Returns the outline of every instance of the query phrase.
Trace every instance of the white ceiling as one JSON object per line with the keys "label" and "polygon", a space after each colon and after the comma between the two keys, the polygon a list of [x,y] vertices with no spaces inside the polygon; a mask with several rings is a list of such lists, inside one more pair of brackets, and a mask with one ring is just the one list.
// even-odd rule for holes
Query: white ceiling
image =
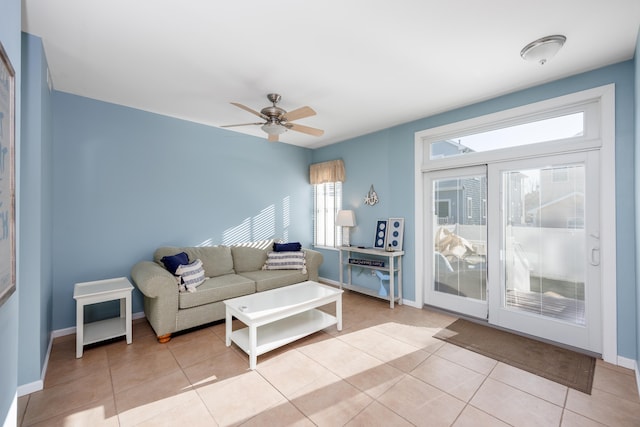
{"label": "white ceiling", "polygon": [[[274,91],[283,95],[279,106],[289,111],[307,104],[318,114],[296,122],[325,130],[324,136],[316,137],[290,131],[280,137],[283,142],[312,149],[557,79],[633,58],[640,21],[640,0],[540,0],[532,1],[496,0],[322,0],[318,1],[282,0],[102,0],[23,0],[23,31],[42,38],[55,90],[70,93],[213,126],[260,121],[257,117],[228,103],[238,102],[257,110],[270,105],[265,95]],[[522,61],[519,50],[534,39],[553,34],[564,34],[568,39],[563,49],[544,66]],[[245,126],[233,131],[265,137],[259,126]]]}

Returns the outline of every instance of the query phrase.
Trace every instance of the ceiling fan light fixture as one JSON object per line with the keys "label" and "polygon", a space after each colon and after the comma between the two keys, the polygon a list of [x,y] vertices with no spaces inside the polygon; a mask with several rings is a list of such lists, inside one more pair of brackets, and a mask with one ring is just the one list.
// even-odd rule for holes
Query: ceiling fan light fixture
{"label": "ceiling fan light fixture", "polygon": [[270,135],[279,135],[287,131],[288,129],[280,124],[272,122],[268,122],[261,126],[261,129],[265,132]]}
{"label": "ceiling fan light fixture", "polygon": [[525,60],[535,62],[543,66],[549,59],[553,58],[562,47],[566,41],[566,37],[562,35],[553,35],[541,38],[530,43],[523,48],[520,53],[521,57]]}
{"label": "ceiling fan light fixture", "polygon": [[222,128],[252,125],[260,125],[262,130],[267,133],[269,142],[279,142],[278,136],[289,130],[315,136],[321,136],[325,133],[323,130],[295,123],[292,121],[316,115],[316,113],[311,107],[305,106],[298,108],[288,112],[275,104],[282,98],[277,94],[272,93],[267,96],[273,105],[268,107],[263,108],[260,112],[241,104],[233,102],[231,104],[252,114],[261,118],[265,122],[239,124],[233,125],[223,125]]}

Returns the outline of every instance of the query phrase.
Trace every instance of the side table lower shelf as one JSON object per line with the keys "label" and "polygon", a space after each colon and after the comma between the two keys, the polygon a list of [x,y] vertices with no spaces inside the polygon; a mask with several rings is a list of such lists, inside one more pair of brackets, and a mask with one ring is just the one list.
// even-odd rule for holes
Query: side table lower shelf
{"label": "side table lower shelf", "polygon": [[127,335],[127,318],[119,317],[103,320],[84,324],[83,345],[85,345],[123,336]]}

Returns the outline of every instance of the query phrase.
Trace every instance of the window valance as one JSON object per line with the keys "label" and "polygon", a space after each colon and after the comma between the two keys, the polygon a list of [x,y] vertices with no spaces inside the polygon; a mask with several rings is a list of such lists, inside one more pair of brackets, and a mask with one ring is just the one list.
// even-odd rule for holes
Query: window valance
{"label": "window valance", "polygon": [[323,162],[310,165],[310,184],[320,184],[330,182],[345,182],[345,170],[343,160],[333,160],[331,161]]}

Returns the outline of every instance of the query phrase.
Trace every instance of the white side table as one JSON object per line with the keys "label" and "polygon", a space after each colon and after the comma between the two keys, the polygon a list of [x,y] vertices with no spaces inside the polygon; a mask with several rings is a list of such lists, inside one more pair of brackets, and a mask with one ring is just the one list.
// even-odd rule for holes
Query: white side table
{"label": "white side table", "polygon": [[[83,346],[89,344],[125,335],[127,344],[132,343],[132,335],[131,318],[132,314],[131,297],[133,286],[126,277],[88,282],[75,284],[73,297],[76,301],[76,358],[81,358],[83,353]],[[120,300],[120,316],[113,318],[84,324],[84,306],[113,300]]]}

